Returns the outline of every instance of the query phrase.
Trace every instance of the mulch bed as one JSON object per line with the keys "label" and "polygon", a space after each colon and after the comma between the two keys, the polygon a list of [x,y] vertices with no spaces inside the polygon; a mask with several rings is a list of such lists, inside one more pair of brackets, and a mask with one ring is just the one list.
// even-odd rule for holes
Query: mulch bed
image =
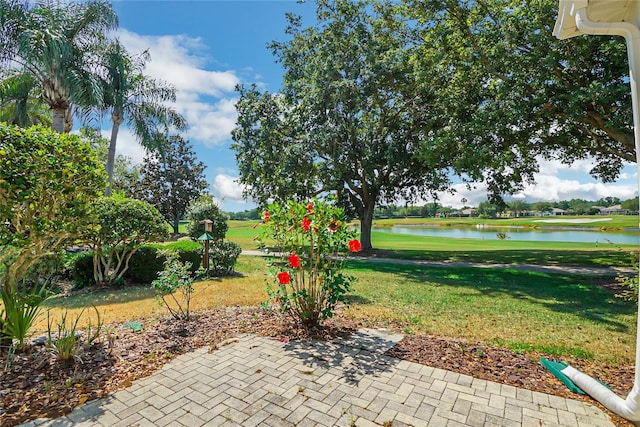
{"label": "mulch bed", "polygon": [[[76,360],[66,364],[61,363],[43,346],[32,346],[8,361],[6,355],[0,356],[0,425],[13,426],[33,419],[58,417],[69,412],[76,406],[87,401],[102,397],[111,392],[128,386],[136,379],[150,374],[177,355],[198,347],[211,346],[239,334],[250,333],[285,340],[328,339],[349,334],[363,326],[338,314],[320,330],[305,330],[277,314],[254,308],[242,308],[238,307],[201,312],[193,316],[191,321],[179,322],[166,318],[145,321],[144,329],[137,333],[121,325],[107,325],[100,340],[80,353]],[[408,336],[387,353],[395,357],[461,373],[484,379],[551,394],[595,403],[592,399],[572,393],[538,363],[540,357],[555,358],[537,353],[515,353],[506,349],[440,337],[426,336]],[[618,395],[625,396],[633,385],[633,366],[612,367],[563,356],[564,361],[608,384]],[[632,426],[628,422],[618,417],[611,416],[617,426]]]}

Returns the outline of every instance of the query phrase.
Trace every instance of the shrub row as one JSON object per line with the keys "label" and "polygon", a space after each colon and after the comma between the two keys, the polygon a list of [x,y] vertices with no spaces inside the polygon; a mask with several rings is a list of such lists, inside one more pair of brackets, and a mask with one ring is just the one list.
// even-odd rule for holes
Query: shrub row
{"label": "shrub row", "polygon": [[[201,265],[203,248],[200,243],[188,241],[180,241],[165,245],[153,244],[141,246],[133,255],[129,262],[129,267],[124,276],[126,281],[139,284],[149,284],[158,277],[158,273],[163,270],[166,258],[162,251],[173,251],[178,255],[178,259],[183,263],[190,262],[192,271],[196,271]],[[222,276],[232,274],[236,262],[241,250],[237,244],[230,242],[213,243],[210,252],[210,275]],[[88,251],[77,255],[72,259],[70,267],[73,283],[76,288],[81,288],[94,285],[93,268],[93,257],[92,252]]]}

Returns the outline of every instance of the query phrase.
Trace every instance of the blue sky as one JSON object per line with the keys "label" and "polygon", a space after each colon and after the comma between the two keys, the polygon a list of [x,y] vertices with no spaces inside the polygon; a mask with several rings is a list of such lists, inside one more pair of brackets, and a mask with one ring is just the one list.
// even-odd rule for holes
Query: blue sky
{"label": "blue sky", "polygon": [[[177,89],[176,109],[186,117],[191,127],[183,134],[192,144],[200,160],[207,165],[206,173],[211,192],[218,199],[224,211],[238,211],[255,207],[254,203],[242,199],[242,190],[236,181],[238,173],[234,152],[229,148],[231,143],[230,132],[234,128],[236,117],[234,104],[237,96],[233,88],[238,84],[256,84],[269,91],[276,91],[281,87],[282,69],[267,47],[268,42],[285,40],[286,12],[292,12],[301,15],[304,23],[313,22],[315,9],[312,3],[299,4],[295,1],[139,1],[122,0],[112,2],[120,20],[119,38],[133,54],[148,49],[152,57],[146,71],[150,76],[172,83]],[[535,185],[514,196],[528,202],[562,200],[577,198],[592,200],[610,196],[626,199],[637,196],[637,167],[626,166],[620,179],[614,184],[603,184],[588,176],[591,161],[582,161],[569,166],[543,160]],[[476,205],[487,198],[482,184],[471,190],[462,185],[455,185],[456,194],[441,194],[440,201],[444,206],[459,207],[464,197],[469,205]],[[118,152],[132,158],[134,162],[141,162],[144,152],[127,129],[122,129],[118,141]]]}

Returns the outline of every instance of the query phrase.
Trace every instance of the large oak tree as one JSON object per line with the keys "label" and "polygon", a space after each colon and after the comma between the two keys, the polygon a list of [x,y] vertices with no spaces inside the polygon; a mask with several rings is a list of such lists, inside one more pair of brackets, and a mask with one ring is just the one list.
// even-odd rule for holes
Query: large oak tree
{"label": "large oak tree", "polygon": [[[429,141],[425,136],[436,123],[434,91],[428,86],[416,84],[413,66],[404,51],[409,24],[396,17],[396,8],[390,1],[318,1],[316,25],[304,29],[299,18],[289,14],[288,41],[272,43],[271,48],[285,70],[282,92],[278,94],[259,93],[255,88],[249,90],[241,89],[238,125],[233,134],[240,172],[240,181],[249,186],[249,194],[260,200],[293,197],[302,198],[325,191],[337,191],[340,198],[354,209],[360,221],[363,250],[372,250],[371,229],[374,209],[378,203],[403,199],[412,200],[441,188],[449,181],[445,171],[450,159],[423,145]],[[429,157],[419,154],[430,151]]]}
{"label": "large oak tree", "polygon": [[606,181],[614,180],[625,162],[635,162],[627,57],[624,40],[619,37],[579,37],[561,41],[552,36],[557,13],[557,0],[524,1],[520,0],[406,0],[406,18],[415,23],[416,36],[412,53],[417,73],[426,72],[425,76],[419,78],[421,84],[432,85],[431,74],[435,68],[442,76],[444,84],[438,87],[439,102],[446,107],[448,122],[434,135],[460,154],[456,169],[471,181],[487,181],[490,192],[497,196],[518,189],[523,182],[532,181],[540,158],[557,158],[569,164],[578,159],[590,157],[596,161],[592,174]]}

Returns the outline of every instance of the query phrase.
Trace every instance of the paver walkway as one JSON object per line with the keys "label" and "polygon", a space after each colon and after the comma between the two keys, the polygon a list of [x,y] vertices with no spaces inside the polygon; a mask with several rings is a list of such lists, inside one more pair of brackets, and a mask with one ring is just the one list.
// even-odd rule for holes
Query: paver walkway
{"label": "paver walkway", "polygon": [[606,414],[593,405],[487,381],[390,357],[382,354],[400,339],[400,335],[374,330],[362,330],[347,339],[339,339],[332,342],[283,342],[267,338],[248,335],[229,340],[214,351],[204,348],[179,356],[151,376],[135,381],[131,387],[78,407],[65,417],[47,421],[37,420],[25,425],[68,426],[204,426],[424,426],[443,427],[466,426],[546,426],[597,427],[614,426]]}

